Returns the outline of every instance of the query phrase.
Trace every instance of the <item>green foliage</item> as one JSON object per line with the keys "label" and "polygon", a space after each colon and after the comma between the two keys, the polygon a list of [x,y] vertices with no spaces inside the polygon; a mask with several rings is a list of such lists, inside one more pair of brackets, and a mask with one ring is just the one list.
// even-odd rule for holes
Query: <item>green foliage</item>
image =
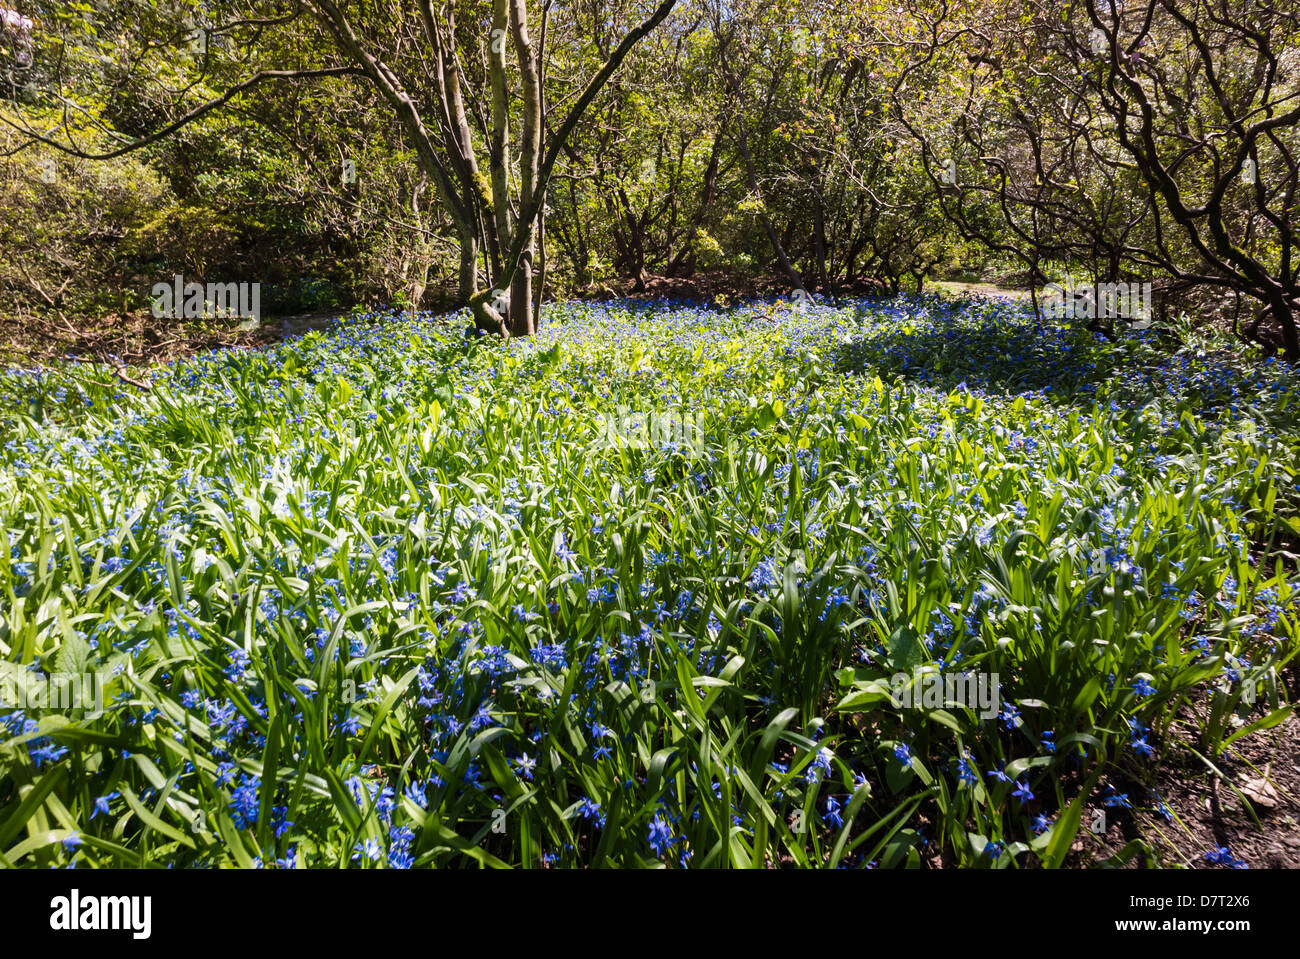
{"label": "green foliage", "polygon": [[[1167,758],[1189,747],[1210,758],[1287,715],[1279,672],[1296,652],[1296,575],[1270,553],[1295,515],[1296,437],[1287,423],[1296,387],[1276,364],[1253,372],[1135,342],[1116,348],[1051,327],[1033,350],[1016,307],[959,307],[931,297],[825,307],[755,304],[731,311],[579,305],[550,307],[537,342],[465,340],[466,317],[366,317],[257,352],[221,351],[154,372],[143,392],[85,366],[4,375],[0,515],[10,546],[0,557],[0,652],[10,671],[97,669],[107,677],[104,711],[33,709],[0,717],[0,857],[17,865],[612,866],[1061,865],[1101,802],[1159,808],[1147,792]],[[966,703],[903,704],[893,675],[913,668],[998,674],[999,717]],[[619,410],[699,427],[632,443],[612,418]],[[1125,381],[1120,349],[1146,372]]]}

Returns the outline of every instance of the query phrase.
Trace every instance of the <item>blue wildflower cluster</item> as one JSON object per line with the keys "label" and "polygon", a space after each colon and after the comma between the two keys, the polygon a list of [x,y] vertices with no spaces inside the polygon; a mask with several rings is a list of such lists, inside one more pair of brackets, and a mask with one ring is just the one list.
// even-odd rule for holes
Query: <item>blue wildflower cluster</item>
{"label": "blue wildflower cluster", "polygon": [[[1285,368],[1168,349],[1146,336],[1109,343],[1065,325],[1039,324],[1018,305],[903,297],[807,306],[755,301],[724,309],[684,302],[553,305],[533,342],[466,340],[464,316],[370,315],[259,350],[214,350],[152,373],[152,390],[125,392],[82,367],[0,373],[4,396],[46,395],[44,419],[0,399],[0,504],[9,545],[0,555],[5,674],[92,670],[104,680],[103,708],[66,711],[42,702],[0,706],[0,803],[14,810],[31,783],[50,792],[42,843],[19,839],[1,853],[24,864],[406,868],[441,865],[898,867],[939,861],[984,868],[1058,860],[1071,842],[1051,842],[1076,791],[1113,816],[1170,815],[1152,789],[1189,720],[1170,721],[1182,704],[1208,702],[1197,748],[1218,748],[1234,726],[1268,714],[1278,669],[1294,653],[1298,588],[1294,573],[1264,557],[1297,527],[1297,440],[1286,424],[1298,387]],[[698,412],[702,443],[614,445],[602,441],[603,416],[622,406],[645,418],[665,409]],[[995,702],[901,703],[891,679],[918,671],[982,678]],[[1236,865],[1226,849],[1205,863]]]}

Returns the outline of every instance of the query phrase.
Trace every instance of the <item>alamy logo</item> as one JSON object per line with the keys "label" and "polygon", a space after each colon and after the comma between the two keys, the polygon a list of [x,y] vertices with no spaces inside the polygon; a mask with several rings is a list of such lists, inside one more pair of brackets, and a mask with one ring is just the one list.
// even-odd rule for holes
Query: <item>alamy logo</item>
{"label": "alamy logo", "polygon": [[213,283],[185,282],[182,275],[176,274],[172,283],[158,283],[153,286],[151,292],[153,315],[157,318],[190,319],[210,317],[240,317],[260,322],[260,283]]}
{"label": "alamy logo", "polygon": [[57,931],[131,931],[135,940],[151,938],[151,896],[81,896],[78,889],[73,888],[69,896],[58,896],[51,900],[50,929]]}
{"label": "alamy logo", "polygon": [[670,447],[702,453],[705,445],[704,420],[702,412],[666,412],[630,413],[626,407],[619,406],[615,414],[605,415],[600,432],[600,444],[614,448],[644,449]]}
{"label": "alamy logo", "polygon": [[493,289],[490,292],[489,304],[492,310],[502,315],[506,315],[509,309],[511,296],[509,291]]}
{"label": "alamy logo", "polygon": [[1000,711],[1000,696],[999,673],[942,673],[936,670],[916,667],[911,674],[898,672],[890,678],[891,693],[903,708],[935,709],[953,706],[975,709],[983,720],[997,716]]}
{"label": "alamy logo", "polygon": [[1081,318],[1121,318],[1135,320],[1149,320],[1151,316],[1152,298],[1152,284],[1148,282],[1142,284],[1125,282],[1111,283],[1081,284],[1070,281],[1065,284],[1052,283],[1047,285],[1043,301],[1045,315],[1056,317]]}
{"label": "alamy logo", "polygon": [[36,671],[21,670],[0,673],[0,704],[24,710],[83,710],[90,713],[103,712],[103,691],[109,677],[96,672],[44,674]]}

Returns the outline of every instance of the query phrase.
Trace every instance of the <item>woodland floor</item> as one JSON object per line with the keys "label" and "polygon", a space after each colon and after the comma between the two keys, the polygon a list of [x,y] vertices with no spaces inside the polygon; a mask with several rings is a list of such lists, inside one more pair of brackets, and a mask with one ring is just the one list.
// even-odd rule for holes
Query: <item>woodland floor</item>
{"label": "woodland floor", "polygon": [[[1172,815],[1166,818],[1138,809],[1106,809],[1108,828],[1100,835],[1083,829],[1074,847],[1076,864],[1083,865],[1113,859],[1113,864],[1140,869],[1145,861],[1128,847],[1139,838],[1155,849],[1162,865],[1206,868],[1205,850],[1226,847],[1256,868],[1300,868],[1300,719],[1293,714],[1276,727],[1236,741],[1218,758],[1201,757],[1179,737],[1168,737],[1174,744],[1160,762],[1155,789]],[[339,313],[317,313],[271,318],[255,330],[239,330],[212,324],[182,324],[144,314],[108,315],[98,322],[76,327],[67,322],[0,320],[0,365],[35,366],[68,356],[118,364],[118,376],[131,383],[129,367],[166,363],[197,352],[231,346],[258,347],[329,325]],[[618,298],[689,300],[727,303],[750,298],[788,296],[788,288],[781,278],[769,278],[746,286],[734,278],[704,274],[689,279],[651,278],[642,291],[612,288],[591,291],[589,299]],[[928,285],[944,292],[973,297],[1022,297],[1026,294],[985,283],[940,282]],[[1281,674],[1290,703],[1300,694],[1300,672],[1294,665]],[[1131,783],[1132,806],[1150,806],[1140,785]],[[865,284],[841,292],[860,296],[882,291]],[[1189,729],[1197,728],[1190,715],[1179,717]],[[1094,809],[1088,809],[1083,822],[1092,822]]]}
{"label": "woodland floor", "polygon": [[[0,364],[20,367],[37,366],[70,356],[89,361],[112,363],[126,367],[165,364],[196,353],[229,346],[258,347],[327,326],[345,310],[266,317],[259,328],[247,330],[219,321],[185,321],[154,317],[147,312],[111,313],[94,320],[80,317],[75,320],[0,315]],[[691,277],[651,276],[641,291],[630,281],[589,287],[578,299],[695,300],[712,303],[789,296],[789,281],[781,276],[739,277],[719,272],[700,272]],[[1024,298],[1027,293],[987,283],[932,281],[926,288],[959,296]],[[886,293],[879,284],[864,280],[838,287],[836,294],[859,296]]]}
{"label": "woodland floor", "polygon": [[[1097,862],[1120,852],[1129,841],[1141,837],[1157,849],[1164,866],[1205,867],[1204,850],[1225,847],[1254,868],[1300,868],[1300,718],[1293,714],[1276,727],[1238,740],[1212,762],[1221,775],[1212,772],[1205,762],[1184,745],[1175,745],[1162,761],[1156,789],[1173,815],[1169,820],[1145,811],[1108,810],[1108,827],[1103,837],[1082,830],[1075,849],[1083,851],[1085,842],[1093,846],[1086,858]],[[1294,667],[1281,674],[1293,702],[1300,685],[1300,677]],[[1088,810],[1084,822],[1091,822],[1093,810]],[[1140,787],[1135,787],[1135,806],[1140,795]]]}

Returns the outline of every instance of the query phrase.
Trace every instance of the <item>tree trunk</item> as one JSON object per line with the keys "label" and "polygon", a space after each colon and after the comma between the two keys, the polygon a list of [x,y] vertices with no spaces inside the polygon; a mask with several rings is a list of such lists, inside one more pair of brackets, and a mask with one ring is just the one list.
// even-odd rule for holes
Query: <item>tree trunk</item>
{"label": "tree trunk", "polygon": [[458,299],[463,304],[468,304],[477,289],[477,259],[479,251],[475,233],[466,231],[460,236],[460,260],[458,278]]}
{"label": "tree trunk", "polygon": [[[665,18],[674,5],[676,0],[664,0],[649,17],[625,36],[601,68],[584,87],[563,121],[543,159],[540,144],[541,114],[537,63],[527,33],[524,0],[494,0],[498,4],[508,3],[513,19],[513,36],[523,81],[523,101],[524,129],[520,159],[521,188],[511,241],[493,290],[479,290],[469,303],[476,317],[500,324],[502,335],[531,335],[535,330],[530,297],[520,291],[531,291],[532,265],[546,186],[561,148],[583,114],[635,44]],[[511,291],[510,300],[516,308],[522,307],[525,313],[506,319],[489,302],[507,285]],[[499,69],[504,77],[504,64],[491,63],[493,74]],[[516,284],[516,275],[522,272],[525,276]]]}
{"label": "tree trunk", "polygon": [[532,313],[535,327],[540,326],[540,315],[545,289],[545,285],[548,262],[546,254],[546,243],[545,239],[546,223],[546,212],[544,207],[539,219],[537,244],[539,256],[534,287]]}
{"label": "tree trunk", "polygon": [[1300,338],[1297,334],[1296,313],[1296,305],[1288,299],[1284,293],[1278,291],[1269,296],[1268,301],[1272,314],[1280,325],[1285,354],[1285,358],[1292,363],[1296,363],[1300,356]]}
{"label": "tree trunk", "polygon": [[682,249],[672,258],[665,271],[668,276],[691,276],[694,272],[696,235],[702,227],[704,220],[714,201],[719,170],[720,145],[725,126],[725,120],[720,119],[720,125],[713,138],[709,161],[705,171],[698,208],[690,224]]}
{"label": "tree trunk", "polygon": [[526,255],[521,261],[511,282],[509,316],[510,336],[533,336],[536,331],[535,319],[533,311],[532,284],[532,270],[531,255]]}
{"label": "tree trunk", "polygon": [[[726,42],[721,42],[718,48],[720,64],[736,99],[737,108],[736,121],[737,142],[742,158],[749,190],[762,201],[762,196],[758,186],[755,167],[749,145],[744,122],[745,99],[742,86],[732,71],[726,53]],[[765,204],[763,204],[760,218],[779,265],[790,280],[794,289],[811,299],[803,280],[790,260],[773,224]]]}
{"label": "tree trunk", "polygon": [[520,157],[520,196],[518,217],[528,225],[522,227],[527,233],[528,239],[521,252],[518,268],[511,280],[510,330],[512,336],[533,336],[536,331],[532,285],[533,261],[536,254],[537,229],[528,230],[540,221],[544,199],[538,196],[537,182],[541,148],[541,132],[542,122],[539,65],[528,32],[526,0],[509,0],[512,33],[523,93],[523,123]]}
{"label": "tree trunk", "polygon": [[647,287],[647,278],[645,261],[644,225],[633,209],[625,190],[620,187],[618,192],[624,221],[627,228],[626,262],[625,269],[634,282],[634,291],[643,293]]}
{"label": "tree trunk", "polygon": [[814,200],[813,209],[814,230],[813,241],[813,255],[816,272],[817,281],[823,294],[832,293],[827,267],[827,238],[825,212],[825,202],[822,183],[822,175],[819,169],[812,178],[812,187]]}

